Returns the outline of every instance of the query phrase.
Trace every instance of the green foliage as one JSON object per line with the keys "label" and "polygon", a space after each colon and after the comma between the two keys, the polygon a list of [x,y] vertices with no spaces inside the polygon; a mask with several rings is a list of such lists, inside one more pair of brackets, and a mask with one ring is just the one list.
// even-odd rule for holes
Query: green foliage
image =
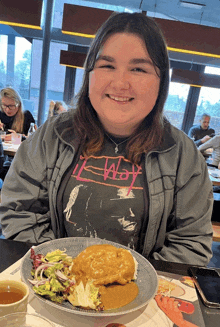
{"label": "green foliage", "polygon": [[203,101],[205,100],[201,101],[200,105],[197,106],[197,115],[200,116],[205,112],[209,113],[212,117],[219,117],[220,115],[220,100],[214,104],[212,104],[208,101]]}
{"label": "green foliage", "polygon": [[1,61],[0,64],[0,88],[3,88],[6,83],[6,69],[3,61]]}
{"label": "green foliage", "polygon": [[31,59],[31,50],[25,50],[22,60],[21,60],[16,64],[15,69],[15,76],[14,80],[15,84],[15,88],[20,91],[19,92],[22,98],[27,98],[27,97],[26,93],[29,88],[30,79]]}
{"label": "green foliage", "polygon": [[183,113],[185,110],[186,103],[183,98],[181,98],[177,95],[171,95],[171,93],[167,99],[165,106],[165,111],[169,110],[170,111],[174,111]]}

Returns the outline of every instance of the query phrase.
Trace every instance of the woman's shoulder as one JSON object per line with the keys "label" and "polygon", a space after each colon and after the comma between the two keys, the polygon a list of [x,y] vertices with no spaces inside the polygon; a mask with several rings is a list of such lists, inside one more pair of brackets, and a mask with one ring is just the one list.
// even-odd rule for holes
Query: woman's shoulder
{"label": "woman's shoulder", "polygon": [[[188,153],[189,157],[193,158],[194,156],[197,157],[199,152],[198,149],[192,139],[184,132],[173,125],[169,124],[165,129],[166,140],[172,139],[173,140],[170,147],[179,155],[182,156],[183,153]],[[169,143],[165,141],[166,145]]]}
{"label": "woman's shoulder", "polygon": [[167,134],[174,139],[175,143],[185,142],[190,144],[194,144],[194,143],[185,132],[176,127],[169,122],[165,124],[165,134]]}
{"label": "woman's shoulder", "polygon": [[24,110],[24,114],[25,116],[29,116],[33,117],[32,113],[28,110]]}
{"label": "woman's shoulder", "polygon": [[44,123],[43,126],[42,124],[44,130],[48,133],[55,133],[59,135],[68,133],[72,134],[74,129],[73,126],[73,118],[74,120],[72,113],[68,111],[60,114],[61,115],[49,117]]}

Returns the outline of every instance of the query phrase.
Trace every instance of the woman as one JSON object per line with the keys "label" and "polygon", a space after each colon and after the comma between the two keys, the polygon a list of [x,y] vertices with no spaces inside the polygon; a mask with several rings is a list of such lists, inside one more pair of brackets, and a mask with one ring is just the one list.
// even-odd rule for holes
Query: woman
{"label": "woman", "polygon": [[[28,133],[28,131],[32,122],[35,123],[35,121],[32,115],[28,110],[24,111],[23,108],[22,100],[19,94],[12,88],[8,87],[9,88],[3,88],[0,92],[0,108],[1,106],[0,115],[0,129],[4,130],[7,134],[3,137],[5,141],[11,141],[11,132],[14,131],[17,133],[22,134],[22,140],[24,140]],[[7,173],[12,161],[15,158],[10,156],[4,156],[4,162],[3,167],[0,173],[0,177],[3,181]]]}
{"label": "woman", "polygon": [[220,135],[218,134],[206,142],[201,145],[200,145],[198,149],[203,153],[206,149],[211,148],[213,148],[212,157],[212,164],[209,165],[213,166],[217,168],[220,162]]}
{"label": "woman", "polygon": [[[77,104],[77,108],[43,124],[34,135],[21,145],[4,183],[0,211],[3,234],[10,239],[39,243],[61,237],[78,236],[97,237],[120,243],[134,249],[146,257],[157,259],[202,265],[206,265],[211,257],[212,232],[211,215],[213,201],[211,183],[209,179],[205,162],[192,141],[186,135],[169,124],[163,117],[163,108],[168,92],[169,64],[165,41],[159,29],[152,19],[138,13],[119,13],[110,17],[97,33],[86,60],[84,78]],[[12,179],[14,187],[10,187]]]}
{"label": "woman", "polygon": [[[3,128],[6,132],[10,130],[14,130],[15,132],[27,135],[31,122],[36,123],[30,111],[24,111],[21,97],[13,88],[7,87],[9,88],[3,88],[0,92],[0,103],[1,107],[0,116],[0,128]],[[10,140],[11,135],[7,135],[7,140]]]}
{"label": "woman", "polygon": [[67,111],[67,109],[68,109],[66,104],[62,101],[55,101],[57,102],[52,101],[50,102],[49,111],[49,115],[48,115],[49,117],[56,116],[63,112]]}

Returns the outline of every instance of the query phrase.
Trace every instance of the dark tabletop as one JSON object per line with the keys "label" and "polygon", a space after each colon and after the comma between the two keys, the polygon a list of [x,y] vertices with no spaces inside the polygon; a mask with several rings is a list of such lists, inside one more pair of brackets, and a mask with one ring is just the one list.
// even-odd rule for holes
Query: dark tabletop
{"label": "dark tabletop", "polygon": [[[0,273],[21,258],[31,248],[32,244],[14,241],[10,240],[0,239]],[[189,275],[188,272],[189,265],[182,264],[155,260],[149,260],[154,267],[158,271],[168,272],[183,275]],[[205,324],[206,327],[215,327],[219,326],[220,316],[220,309],[211,309],[204,306],[200,299],[200,296],[198,295],[199,300]]]}

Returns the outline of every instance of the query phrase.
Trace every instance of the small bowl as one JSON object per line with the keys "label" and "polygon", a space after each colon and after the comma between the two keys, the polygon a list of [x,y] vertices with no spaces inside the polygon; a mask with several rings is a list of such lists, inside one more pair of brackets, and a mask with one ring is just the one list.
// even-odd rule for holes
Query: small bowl
{"label": "small bowl", "polygon": [[36,314],[30,314],[22,312],[18,312],[20,313],[15,313],[4,316],[0,318],[0,326],[3,327],[50,327],[54,327],[54,323],[53,325],[51,322],[44,318]]}

